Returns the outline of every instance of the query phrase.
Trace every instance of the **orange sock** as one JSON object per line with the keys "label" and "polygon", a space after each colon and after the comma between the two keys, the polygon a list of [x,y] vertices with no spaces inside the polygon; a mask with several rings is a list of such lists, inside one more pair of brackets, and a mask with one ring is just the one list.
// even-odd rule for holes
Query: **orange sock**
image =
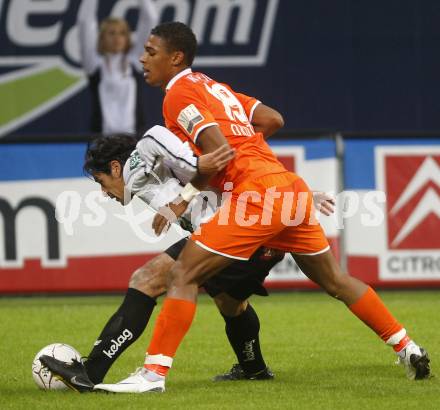
{"label": "orange sock", "polygon": [[170,368],[169,367],[156,364],[145,364],[144,367],[148,370],[153,372],[160,376],[161,376],[165,377],[167,374]]}
{"label": "orange sock", "polygon": [[[348,307],[353,313],[376,333],[383,341],[387,342],[391,337],[395,335],[403,329],[402,325],[396,320],[386,307],[377,294],[371,287],[368,287],[367,291],[353,304]],[[396,341],[397,344],[400,341]]]}
{"label": "orange sock", "polygon": [[399,342],[393,345],[393,349],[395,352],[399,352],[403,350],[411,341],[410,337],[406,335],[399,341]]}
{"label": "orange sock", "polygon": [[[152,339],[148,348],[148,353],[149,357],[157,355],[161,357],[168,357],[171,361],[175,354],[179,345],[190,327],[196,311],[196,303],[189,301],[180,299],[166,298],[160,313],[156,321]],[[170,366],[166,366],[160,358],[156,363],[151,363],[145,364],[146,368],[159,374],[165,376]]]}

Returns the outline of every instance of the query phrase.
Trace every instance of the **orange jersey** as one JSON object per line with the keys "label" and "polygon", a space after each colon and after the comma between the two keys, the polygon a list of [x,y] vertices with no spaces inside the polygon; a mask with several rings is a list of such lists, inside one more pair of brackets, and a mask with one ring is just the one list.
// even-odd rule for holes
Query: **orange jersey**
{"label": "orange jersey", "polygon": [[201,73],[194,73],[187,69],[180,73],[169,82],[163,104],[163,114],[167,128],[184,141],[190,141],[192,148],[197,153],[201,153],[195,145],[201,131],[208,127],[217,125],[230,144],[236,151],[235,157],[224,170],[211,181],[211,185],[223,189],[225,182],[232,182],[235,189],[244,182],[269,174],[275,174],[287,172],[283,165],[278,161],[275,155],[269,147],[261,133],[255,131],[251,123],[254,109],[260,102],[254,98],[234,92],[228,85],[219,83]]}

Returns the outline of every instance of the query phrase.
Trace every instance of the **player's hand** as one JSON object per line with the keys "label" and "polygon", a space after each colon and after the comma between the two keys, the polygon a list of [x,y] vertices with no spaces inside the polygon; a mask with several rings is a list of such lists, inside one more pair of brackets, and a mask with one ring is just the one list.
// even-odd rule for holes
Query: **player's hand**
{"label": "player's hand", "polygon": [[228,144],[224,144],[214,151],[210,153],[200,156],[198,160],[198,170],[200,174],[204,175],[208,175],[215,174],[224,169],[228,163],[235,155],[235,151]]}
{"label": "player's hand", "polygon": [[184,213],[188,206],[188,202],[184,201],[179,195],[174,201],[159,209],[154,218],[152,223],[152,227],[156,235],[159,236],[163,232],[167,232],[172,222],[174,222]]}
{"label": "player's hand", "polygon": [[329,216],[334,213],[335,199],[330,195],[324,192],[314,191],[313,194],[313,199],[316,209],[326,216]]}

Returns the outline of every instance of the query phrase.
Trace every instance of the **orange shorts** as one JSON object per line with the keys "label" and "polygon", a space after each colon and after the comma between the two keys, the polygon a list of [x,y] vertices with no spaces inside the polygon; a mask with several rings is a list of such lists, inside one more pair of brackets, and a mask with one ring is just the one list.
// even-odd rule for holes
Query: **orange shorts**
{"label": "orange shorts", "polygon": [[234,191],[227,193],[228,197],[210,220],[202,224],[198,230],[192,234],[191,238],[201,247],[214,253],[241,260],[247,260],[261,246],[282,250],[288,252],[300,254],[319,254],[329,249],[329,245],[321,226],[315,218],[312,193],[302,179],[292,173],[287,172],[280,174],[263,176],[254,181],[243,184]]}

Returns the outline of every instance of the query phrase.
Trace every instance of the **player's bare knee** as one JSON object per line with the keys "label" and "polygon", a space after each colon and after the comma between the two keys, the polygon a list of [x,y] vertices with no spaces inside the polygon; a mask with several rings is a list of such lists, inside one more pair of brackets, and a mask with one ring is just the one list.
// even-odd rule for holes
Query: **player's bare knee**
{"label": "player's bare knee", "polygon": [[166,292],[167,288],[167,273],[175,261],[167,254],[163,253],[155,257],[133,272],[129,282],[129,286],[138,290],[152,297],[156,297]]}
{"label": "player's bare knee", "polygon": [[140,291],[153,298],[161,295],[166,292],[166,276],[161,273],[147,268],[142,267],[133,272],[129,282],[129,287],[136,289]]}
{"label": "player's bare knee", "polygon": [[341,295],[343,295],[346,293],[349,286],[350,276],[347,274],[340,272],[341,273],[336,273],[330,278],[325,283],[324,290],[331,296],[337,299],[341,299]]}

